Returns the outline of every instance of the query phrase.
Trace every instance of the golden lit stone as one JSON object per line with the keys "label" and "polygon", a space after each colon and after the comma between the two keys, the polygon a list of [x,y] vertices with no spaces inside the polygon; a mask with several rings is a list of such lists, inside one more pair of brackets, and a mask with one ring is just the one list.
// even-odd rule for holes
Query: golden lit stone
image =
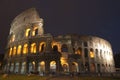
{"label": "golden lit stone", "polygon": [[94,58],[94,54],[91,50],[90,53],[90,58]]}
{"label": "golden lit stone", "polygon": [[21,50],[22,46],[20,45],[19,44],[17,51],[18,56],[21,52]]}
{"label": "golden lit stone", "polygon": [[28,44],[24,44],[23,49],[23,54],[29,53],[28,52]]}
{"label": "golden lit stone", "polygon": [[32,43],[31,46],[31,53],[36,53],[36,43]]}
{"label": "golden lit stone", "polygon": [[30,34],[30,29],[26,29],[25,37],[26,36],[27,38]]}

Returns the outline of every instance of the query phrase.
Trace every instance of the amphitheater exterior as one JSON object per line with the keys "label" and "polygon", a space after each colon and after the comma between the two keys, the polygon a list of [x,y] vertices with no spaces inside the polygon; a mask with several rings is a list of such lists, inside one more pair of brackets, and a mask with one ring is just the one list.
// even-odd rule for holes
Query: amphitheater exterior
{"label": "amphitheater exterior", "polygon": [[5,63],[4,66],[4,70],[5,72],[14,73],[24,74],[34,72],[44,73],[57,72],[79,72],[83,73],[87,72],[96,73],[100,72],[103,73],[107,73],[114,72],[115,70],[113,55],[111,45],[108,41],[98,37],[94,36],[79,35],[73,34],[69,34],[63,35],[53,36],[50,34],[44,34],[43,21],[43,19],[39,17],[39,15],[35,8],[31,8],[23,12],[16,17],[11,24],[10,32],[8,38],[8,42],[6,50],[5,58],[4,59]]}

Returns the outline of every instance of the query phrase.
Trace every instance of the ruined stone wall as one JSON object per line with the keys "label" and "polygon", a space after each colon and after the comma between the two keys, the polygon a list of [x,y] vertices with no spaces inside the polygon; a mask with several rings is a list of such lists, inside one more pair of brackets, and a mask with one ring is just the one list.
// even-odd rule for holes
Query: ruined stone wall
{"label": "ruined stone wall", "polygon": [[15,40],[20,40],[25,37],[25,31],[28,27],[29,28],[32,30],[34,26],[38,26],[38,32],[39,34],[43,34],[44,33],[43,26],[43,19],[39,17],[38,13],[35,8],[30,8],[32,9],[29,9],[25,11],[16,17],[11,24],[10,33],[9,35],[12,36],[10,35],[15,35]]}

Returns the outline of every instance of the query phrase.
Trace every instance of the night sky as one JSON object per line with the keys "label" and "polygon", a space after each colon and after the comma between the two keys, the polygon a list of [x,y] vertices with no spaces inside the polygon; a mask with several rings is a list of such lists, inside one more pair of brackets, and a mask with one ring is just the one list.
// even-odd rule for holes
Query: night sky
{"label": "night sky", "polygon": [[107,40],[111,43],[113,50],[114,54],[116,52],[120,52],[120,0],[0,0],[0,53],[5,53],[5,49],[7,44],[7,38],[9,33],[10,25],[13,19],[22,12],[28,9],[33,7],[37,9],[39,13],[40,17],[44,19],[44,27],[45,33],[50,33],[53,35],[57,35],[70,33],[79,34],[92,35],[97,36],[103,38]]}

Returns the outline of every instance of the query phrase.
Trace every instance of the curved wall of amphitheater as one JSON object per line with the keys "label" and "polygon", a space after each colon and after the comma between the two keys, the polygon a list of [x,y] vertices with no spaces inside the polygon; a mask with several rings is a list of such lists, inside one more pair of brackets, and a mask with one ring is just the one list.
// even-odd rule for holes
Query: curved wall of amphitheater
{"label": "curved wall of amphitheater", "polygon": [[101,38],[93,36],[83,36],[71,34],[65,35],[60,35],[56,37],[51,36],[53,35],[48,34],[44,34],[43,23],[43,19],[41,18],[39,18],[37,11],[33,8],[22,13],[16,17],[13,21],[11,25],[10,33],[8,37],[8,42],[5,57],[5,61],[4,70],[5,72],[16,73],[24,74],[28,73],[35,72],[42,74],[42,73],[57,72],[82,72],[80,73],[87,72],[94,72],[92,73],[104,72],[108,73],[109,72],[114,72],[115,70],[114,63],[113,54],[111,46],[109,42]]}
{"label": "curved wall of amphitheater", "polygon": [[[101,38],[93,36],[87,36],[71,35],[68,35],[64,36],[58,36],[55,41],[59,44],[58,50],[63,54],[61,55],[65,56],[67,53],[70,57],[69,58],[65,58],[67,59],[66,62],[73,63],[77,62],[76,65],[79,65],[79,70],[77,71],[85,72],[83,71],[96,72],[114,72],[114,63],[113,54],[111,46],[109,42]],[[66,50],[64,47],[63,49],[67,51],[62,52],[64,51],[60,50],[64,46],[62,45],[66,46],[65,45],[67,46]],[[77,59],[77,57],[73,57],[71,56],[75,56],[75,55],[79,56],[78,58],[80,59]]]}

